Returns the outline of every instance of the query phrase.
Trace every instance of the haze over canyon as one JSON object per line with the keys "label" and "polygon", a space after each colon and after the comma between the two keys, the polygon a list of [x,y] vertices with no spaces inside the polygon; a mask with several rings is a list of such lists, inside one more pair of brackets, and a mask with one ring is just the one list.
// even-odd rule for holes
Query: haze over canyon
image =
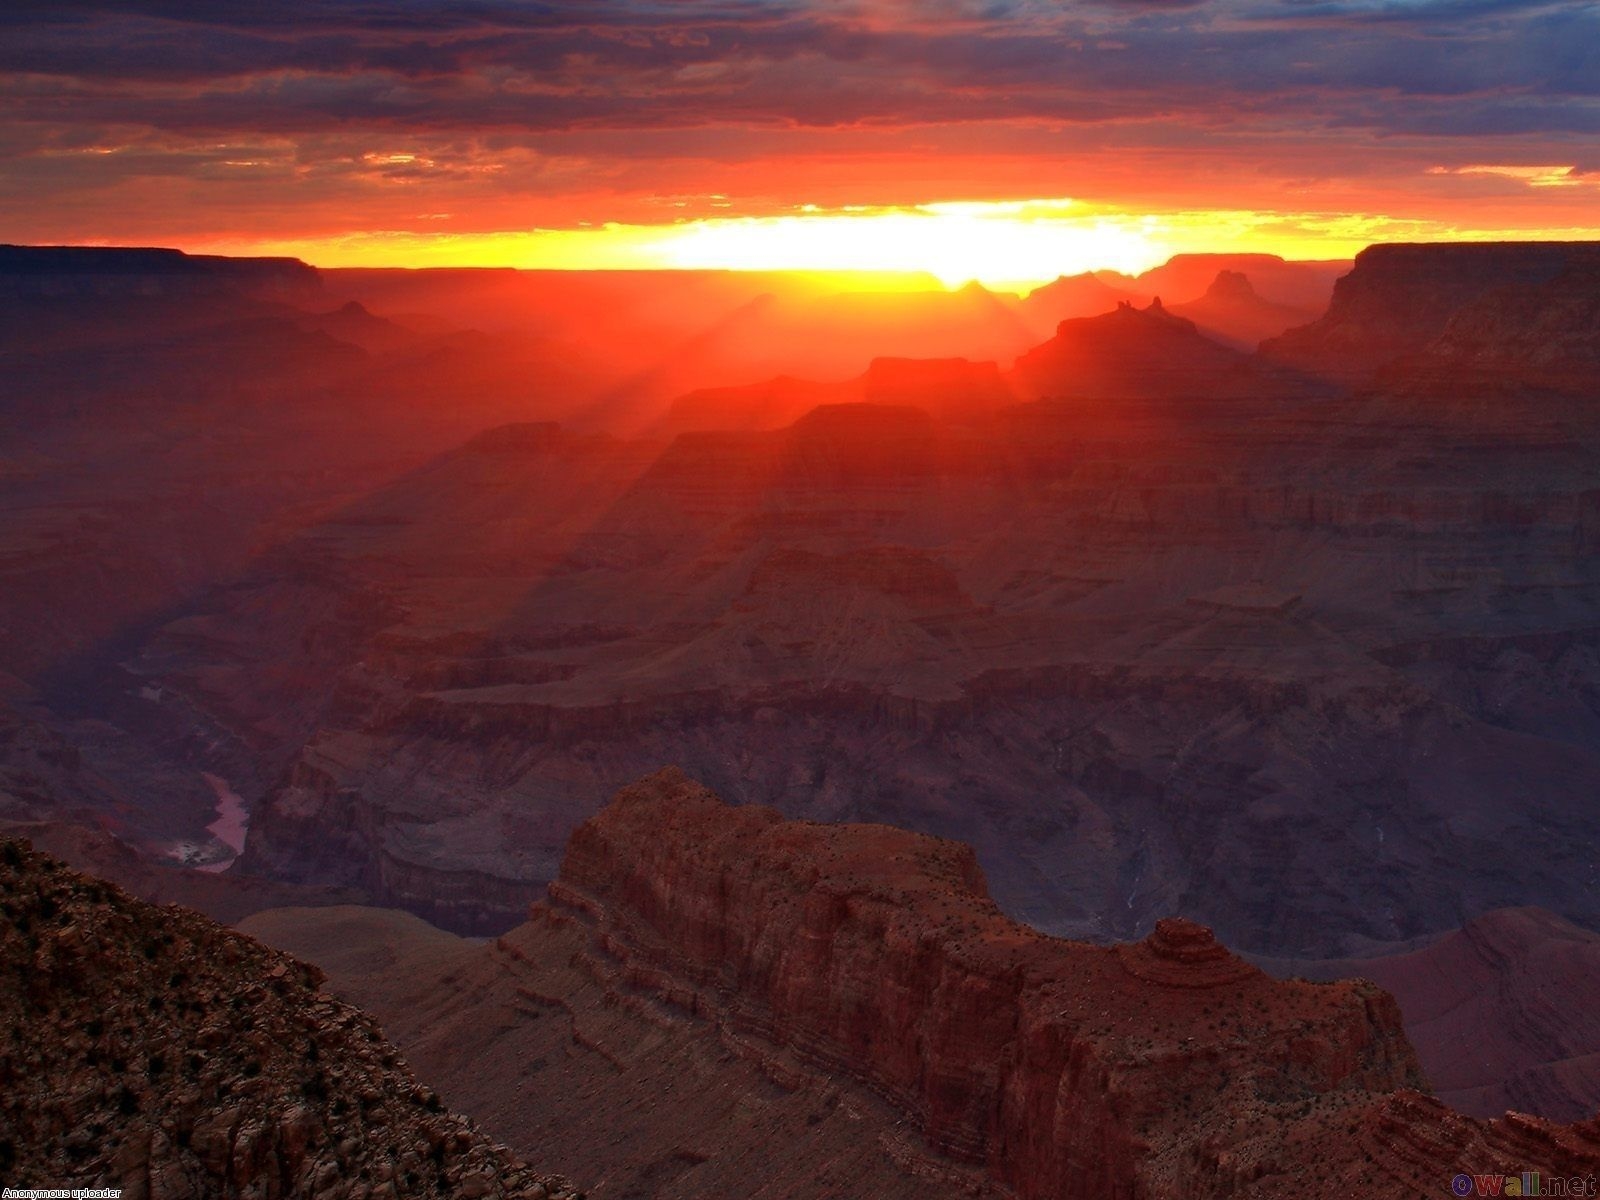
{"label": "haze over canyon", "polygon": [[1457,1173],[1582,1177],[1600,1168],[1600,888],[1600,242],[1374,245],[1350,261],[1184,254],[1139,275],[1085,271],[1024,292],[821,274],[354,269],[132,248],[0,246],[0,826],[4,847],[9,1071],[40,1080],[0,1110],[0,1171],[12,1186],[105,1185],[139,1196],[1339,1196],[1443,1193]]}

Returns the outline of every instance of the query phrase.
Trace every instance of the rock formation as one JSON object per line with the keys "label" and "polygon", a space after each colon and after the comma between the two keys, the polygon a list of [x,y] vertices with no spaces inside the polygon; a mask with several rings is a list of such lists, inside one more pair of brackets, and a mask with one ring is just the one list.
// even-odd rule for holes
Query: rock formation
{"label": "rock formation", "polygon": [[370,1019],[318,990],[322,973],[181,908],[154,908],[31,851],[24,842],[0,840],[0,1079],[0,1172],[8,1187],[119,1188],[128,1200],[204,1200],[215,1196],[348,1198],[471,1197],[537,1200],[575,1195],[562,1180],[540,1175],[443,1106],[434,1091],[418,1083]]}
{"label": "rock formation", "polygon": [[174,249],[101,247],[0,245],[0,299],[208,296],[238,294],[284,301],[313,301],[321,294],[322,282],[317,270],[294,258],[244,258],[188,254]]}
{"label": "rock formation", "polygon": [[1269,253],[1181,253],[1137,276],[1137,285],[1147,294],[1161,294],[1177,304],[1199,298],[1215,281],[1217,275],[1224,272],[1248,276],[1256,292],[1270,303],[1320,313],[1327,305],[1336,280],[1350,269],[1348,260],[1308,260],[1290,261]]}
{"label": "rock formation", "polygon": [[1600,254],[1589,263],[1577,254],[1573,263],[1548,280],[1504,284],[1467,302],[1453,313],[1441,333],[1411,360],[1402,360],[1400,378],[1421,377],[1458,389],[1463,376],[1492,383],[1500,389],[1545,388],[1588,396],[1600,375]]}
{"label": "rock formation", "polygon": [[[1348,261],[1290,261],[1268,254],[1201,253],[1176,255],[1164,263],[1135,276],[1105,270],[1061,277],[1031,292],[1018,307],[1043,337],[1063,319],[1096,317],[1123,303],[1144,307],[1157,295],[1164,298],[1170,311],[1193,320],[1205,335],[1250,350],[1264,337],[1310,320],[1326,309],[1336,278],[1349,270]],[[1248,278],[1249,295],[1242,294],[1237,281]]]}
{"label": "rock formation", "polygon": [[1251,351],[1263,340],[1305,323],[1319,315],[1319,311],[1271,302],[1259,294],[1247,276],[1235,270],[1221,270],[1204,293],[1194,300],[1169,306],[1173,314],[1192,321],[1202,333],[1235,348]]}
{"label": "rock formation", "polygon": [[[1381,368],[1407,356],[1421,354],[1462,314],[1462,323],[1442,348],[1446,354],[1479,336],[1483,326],[1522,326],[1516,338],[1541,341],[1540,322],[1550,320],[1567,327],[1571,319],[1555,316],[1546,286],[1565,275],[1571,282],[1557,290],[1556,299],[1575,286],[1581,296],[1600,267],[1600,245],[1589,243],[1394,244],[1369,247],[1358,255],[1350,273],[1337,282],[1328,312],[1313,322],[1263,344],[1262,355],[1305,371],[1349,382],[1367,382]],[[1581,328],[1593,339],[1593,316],[1576,313]],[[1544,316],[1532,317],[1527,310],[1531,303]],[[1524,342],[1524,357],[1534,348]]]}
{"label": "rock formation", "polygon": [[[664,450],[615,445],[588,461],[568,436],[505,455],[463,449],[287,546],[263,581],[218,597],[214,611],[153,636],[133,669],[184,697],[224,666],[239,692],[268,693],[230,646],[339,647],[347,665],[295,673],[339,702],[263,785],[244,867],[303,882],[343,884],[477,933],[507,929],[555,870],[566,835],[617,786],[662,761],[677,761],[727,794],[803,816],[887,821],[970,841],[1006,910],[1057,933],[1136,938],[1164,911],[1189,911],[1250,952],[1327,956],[1459,926],[1464,914],[1534,902],[1582,923],[1595,919],[1588,780],[1600,780],[1594,707],[1596,596],[1593,418],[1580,406],[1555,416],[1540,400],[1312,400],[1279,393],[1226,403],[1209,399],[1038,402],[959,429],[910,406],[825,405],[782,431],[685,434]],[[275,616],[346,608],[375,613],[376,632]],[[1506,837],[1553,864],[1534,878],[1497,870]],[[252,702],[253,712],[314,711],[274,691]]]}
{"label": "rock formation", "polygon": [[1218,946],[1203,927],[1167,920],[1144,943],[1106,949],[1046,939],[1006,919],[988,898],[970,850],[890,829],[789,824],[768,809],[730,809],[677,774],[667,773],[625,790],[600,815],[576,830],[551,898],[556,912],[593,922],[602,945],[613,945],[635,979],[663,971],[692,1007],[713,1006],[714,1018],[766,1036],[829,1073],[855,1073],[913,1118],[932,1147],[958,1160],[976,1161],[1022,1198],[1172,1189],[1229,1142],[1259,1139],[1286,1108],[1336,1093],[1374,1092],[1421,1080],[1389,1000],[1374,989],[1277,985]]}
{"label": "rock formation", "polygon": [[[887,827],[790,823],[768,808],[733,808],[671,769],[630,786],[574,834],[560,877],[526,923],[482,952],[436,945],[363,972],[352,960],[339,911],[254,918],[254,927],[309,941],[345,964],[345,979],[403,1027],[407,1051],[439,1068],[447,1094],[510,1139],[595,1153],[595,1196],[627,1195],[654,1179],[658,1196],[724,1195],[732,1168],[795,1198],[838,1194],[832,1171],[806,1179],[802,1159],[843,1154],[833,1113],[849,1107],[869,1151],[850,1161],[870,1195],[959,1194],[1037,1198],[1410,1195],[1446,1187],[1456,1171],[1580,1175],[1600,1168],[1600,1120],[1566,1128],[1528,1117],[1472,1121],[1429,1099],[1391,998],[1367,982],[1275,981],[1227,951],[1202,925],[1168,918],[1141,942],[1103,948],[1046,937],[1006,918],[989,899],[970,849]],[[597,1140],[575,1106],[542,1123],[518,1113],[515,1093],[539,1089],[548,1072],[585,1097],[585,1106],[632,1125]],[[679,1106],[704,1113],[702,1092],[752,1091],[735,1109],[764,1114],[765,1144],[705,1127],[686,1139]],[[689,1074],[657,1105],[650,1062],[670,1062]],[[727,1058],[757,1065],[765,1076],[742,1074]],[[462,1047],[495,1066],[476,1071]]]}
{"label": "rock formation", "polygon": [[1052,397],[1232,397],[1253,386],[1244,355],[1201,336],[1194,323],[1171,313],[1156,299],[1143,310],[1125,302],[1106,315],[1061,321],[1054,338],[1018,358],[1013,375],[1024,394]]}
{"label": "rock formation", "polygon": [[[626,781],[673,761],[729,798],[812,819],[886,822],[970,843],[1003,910],[1046,931],[1103,941],[1141,939],[1163,915],[1183,911],[1248,953],[1329,958],[1443,933],[1488,910],[1533,903],[1589,929],[1600,925],[1600,555],[1600,406],[1480,364],[1534,352],[1514,329],[1553,331],[1561,362],[1583,363],[1583,288],[1558,272],[1520,283],[1513,325],[1492,326],[1492,289],[1454,307],[1432,337],[1364,391],[1332,396],[1246,365],[1252,391],[1184,367],[1185,346],[1239,363],[1180,322],[1132,311],[1091,322],[1057,378],[1068,393],[946,422],[918,403],[822,405],[773,431],[687,432],[667,445],[614,432],[652,415],[627,377],[664,361],[695,373],[668,395],[719,382],[726,353],[765,353],[726,319],[782,280],[687,273],[670,279],[457,272],[339,274],[316,312],[283,311],[210,347],[208,326],[246,315],[219,303],[189,303],[178,338],[150,301],[19,303],[32,325],[0,324],[8,399],[0,451],[0,819],[99,830],[144,857],[159,896],[254,905],[283,885],[362,895],[480,935],[510,930],[557,871],[567,836]],[[442,319],[486,325],[392,352],[327,358],[309,380],[291,361],[346,327],[376,347],[393,332],[353,312],[318,326],[358,283],[375,315],[440,305]],[[177,889],[164,865],[207,845],[217,799],[200,772],[226,779],[251,816],[235,897]],[[986,394],[987,367],[881,365],[885,394]],[[1363,322],[1376,338],[1412,323],[1410,292],[1373,286]],[[1399,254],[1406,270],[1475,286],[1447,247]],[[1180,263],[1198,289],[1229,268],[1278,299],[1255,264]],[[824,331],[847,325],[820,283],[804,299]],[[598,345],[611,387],[579,383],[576,363]],[[1078,395],[1093,359],[1111,364],[1096,384],[1151,394]],[[895,346],[833,345],[854,372]],[[973,291],[953,308],[994,317],[1006,298]],[[766,360],[724,382],[768,378],[786,367]],[[1508,844],[1543,870],[1507,869]]]}
{"label": "rock formation", "polygon": [[1030,292],[1021,303],[1021,310],[1043,336],[1055,329],[1062,320],[1094,317],[1115,309],[1121,303],[1148,304],[1149,296],[1141,292],[1114,286],[1106,282],[1093,272],[1083,272],[1072,276],[1062,276]]}

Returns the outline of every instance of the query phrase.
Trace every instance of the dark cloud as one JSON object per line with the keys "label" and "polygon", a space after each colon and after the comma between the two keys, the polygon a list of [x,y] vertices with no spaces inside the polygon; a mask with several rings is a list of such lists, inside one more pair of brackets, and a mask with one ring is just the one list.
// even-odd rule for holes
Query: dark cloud
{"label": "dark cloud", "polygon": [[1259,7],[1254,14],[1259,19],[1299,20],[1322,19],[1336,24],[1375,23],[1420,25],[1514,15],[1535,11],[1548,11],[1588,7],[1583,2],[1575,6],[1570,0],[1276,0],[1276,5]]}
{"label": "dark cloud", "polygon": [[[12,0],[0,7],[0,98],[11,129],[0,142],[0,166],[14,191],[45,197],[100,173],[106,180],[166,173],[208,179],[251,155],[207,151],[275,139],[310,148],[340,137],[455,147],[455,168],[406,164],[381,177],[397,183],[472,178],[471,150],[493,140],[539,152],[558,140],[615,134],[628,144],[610,151],[617,172],[687,138],[706,159],[746,154],[735,131],[761,131],[762,152],[813,130],[943,130],[1005,127],[1043,156],[1096,129],[1207,163],[1248,146],[1326,147],[1348,158],[1352,139],[1437,139],[1414,168],[1505,155],[1508,143],[1579,149],[1600,127],[1600,4],[1527,0],[597,0],[429,0],[217,0]],[[114,142],[126,152],[71,161],[74,142]],[[320,163],[335,174],[371,175],[354,154]]]}
{"label": "dark cloud", "polygon": [[[1589,97],[1600,87],[1600,8],[1516,0],[1282,0],[1270,5],[1130,0],[1085,3],[952,4],[945,21],[929,20],[929,4],[678,4],[338,3],[324,0],[194,5],[128,1],[9,6],[0,15],[0,72],[50,76],[102,91],[118,88],[140,113],[139,83],[217,84],[238,91],[238,80],[296,75],[312,83],[257,91],[309,120],[322,93],[329,119],[382,118],[387,106],[351,102],[369,76],[394,79],[392,115],[409,115],[408,89],[423,89],[441,119],[471,124],[530,119],[538,126],[573,120],[750,119],[800,122],[1011,117],[1059,119],[1088,111],[1119,117],[1134,108],[1159,113],[1175,100],[1222,110],[1239,94],[1277,93],[1289,104],[1311,83],[1326,101],[1331,92],[1442,96],[1530,90]],[[175,120],[171,98],[161,96],[150,115]],[[796,62],[806,64],[803,80],[786,75]]]}

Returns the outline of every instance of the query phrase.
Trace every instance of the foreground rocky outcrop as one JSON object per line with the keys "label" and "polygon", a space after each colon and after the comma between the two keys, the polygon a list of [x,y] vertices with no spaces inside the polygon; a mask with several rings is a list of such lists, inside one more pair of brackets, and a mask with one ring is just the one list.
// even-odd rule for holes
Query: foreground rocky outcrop
{"label": "foreground rocky outcrop", "polygon": [[1360,980],[1322,986],[1272,980],[1219,946],[1203,926],[1167,919],[1141,944],[1098,947],[1046,938],[1004,917],[989,899],[967,848],[888,829],[791,824],[767,809],[732,809],[673,771],[625,791],[575,834],[551,897],[553,918],[592,922],[598,943],[623,961],[626,979],[672,993],[691,1009],[778,1043],[823,1070],[853,1073],[908,1114],[932,1146],[955,1159],[978,1162],[1020,1197],[1095,1195],[1216,1195],[1254,1188],[1270,1193],[1297,1175],[1296,1194],[1348,1194],[1335,1188],[1399,1182],[1425,1190],[1462,1162],[1481,1157],[1509,1172],[1531,1162],[1563,1175],[1600,1167],[1600,1123],[1562,1133],[1539,1121],[1477,1126],[1414,1093],[1421,1075],[1390,997]]}
{"label": "foreground rocky outcrop", "polygon": [[[1522,1115],[1491,1123],[1462,1117],[1429,1096],[1391,998],[1368,982],[1275,981],[1229,952],[1203,926],[1170,918],[1142,942],[1103,948],[1046,937],[1008,919],[990,901],[971,852],[962,846],[881,826],[827,826],[787,821],[763,807],[730,807],[674,770],[627,788],[574,835],[559,879],[525,924],[481,951],[378,924],[384,954],[363,963],[354,956],[356,909],[260,916],[251,927],[344,964],[334,977],[395,1021],[409,1053],[436,1071],[447,1096],[514,1143],[585,1155],[595,1173],[593,1195],[681,1197],[745,1194],[756,1179],[780,1196],[836,1196],[845,1165],[856,1194],[1167,1197],[1413,1195],[1446,1186],[1452,1174],[1534,1170],[1570,1176],[1600,1169],[1600,1121],[1567,1128]],[[519,1099],[528,1089],[583,1101],[530,1118]],[[604,1137],[583,1126],[596,1111],[607,1116]]]}
{"label": "foreground rocky outcrop", "polygon": [[442,1105],[434,1091],[418,1083],[370,1018],[318,990],[322,973],[180,907],[157,909],[30,850],[25,842],[0,840],[0,1053],[0,1173],[9,1187],[113,1187],[130,1200],[303,1197],[331,1198],[476,1197],[534,1200],[575,1195],[564,1181],[538,1174]]}

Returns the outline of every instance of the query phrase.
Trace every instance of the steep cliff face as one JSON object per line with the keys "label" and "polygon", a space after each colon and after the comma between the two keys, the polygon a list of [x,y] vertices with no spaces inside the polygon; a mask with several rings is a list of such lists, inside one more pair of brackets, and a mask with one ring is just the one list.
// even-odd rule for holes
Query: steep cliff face
{"label": "steep cliff face", "polygon": [[1517,282],[1494,289],[1466,303],[1452,315],[1440,334],[1409,364],[1410,374],[1455,381],[1465,372],[1509,386],[1534,386],[1591,394],[1600,389],[1600,271],[1600,253],[1583,256],[1555,277],[1539,282]]}
{"label": "steep cliff face", "polygon": [[1347,1195],[1351,1186],[1434,1187],[1458,1161],[1517,1171],[1529,1163],[1568,1172],[1600,1165],[1600,1126],[1561,1131],[1532,1119],[1492,1127],[1473,1123],[1416,1094],[1423,1080],[1391,998],[1370,983],[1275,982],[1219,945],[1204,926],[1169,918],[1141,943],[1101,948],[1049,938],[1007,919],[989,900],[973,856],[965,847],[884,827],[790,823],[765,808],[730,808],[673,770],[623,790],[607,809],[577,830],[541,921],[585,924],[626,987],[650,992],[736,1033],[777,1045],[813,1070],[854,1078],[904,1112],[937,1154],[976,1165],[1020,1198],[1093,1196]]}
{"label": "steep cliff face", "polygon": [[598,1200],[647,1195],[659,1200],[766,1195],[801,1200],[1119,1196],[1156,1198],[1415,1196],[1446,1188],[1454,1174],[1537,1170],[1570,1176],[1600,1169],[1597,1123],[1564,1127],[1520,1115],[1491,1123],[1463,1117],[1411,1087],[1417,1073],[1387,997],[1367,983],[1270,983],[1189,921],[1167,920],[1143,943],[1098,949],[1044,937],[997,916],[966,848],[878,826],[819,826],[781,821],[765,809],[729,808],[673,771],[632,786],[576,837],[563,878],[520,926],[490,943],[470,943],[388,910],[280,910],[250,918],[248,931],[328,969],[331,989],[372,1012],[448,1100],[500,1138],[572,1176]]}
{"label": "steep cliff face", "polygon": [[397,1195],[535,1200],[574,1195],[565,1181],[539,1175],[443,1106],[434,1092],[418,1083],[370,1019],[318,990],[322,973],[178,907],[157,909],[30,851],[23,842],[0,840],[0,1038],[0,1175],[10,1187],[117,1187],[128,1200],[196,1200],[212,1196],[394,1199]]}
{"label": "steep cliff face", "polygon": [[[1337,282],[1328,311],[1316,321],[1264,343],[1262,355],[1317,374],[1348,381],[1368,380],[1376,370],[1405,356],[1419,354],[1448,330],[1457,314],[1469,306],[1488,304],[1491,314],[1506,298],[1527,290],[1537,293],[1558,277],[1571,274],[1592,276],[1600,264],[1600,243],[1487,243],[1432,245],[1398,244],[1373,246],[1359,253],[1351,272]],[[1454,334],[1458,341],[1481,323],[1480,315]]]}

